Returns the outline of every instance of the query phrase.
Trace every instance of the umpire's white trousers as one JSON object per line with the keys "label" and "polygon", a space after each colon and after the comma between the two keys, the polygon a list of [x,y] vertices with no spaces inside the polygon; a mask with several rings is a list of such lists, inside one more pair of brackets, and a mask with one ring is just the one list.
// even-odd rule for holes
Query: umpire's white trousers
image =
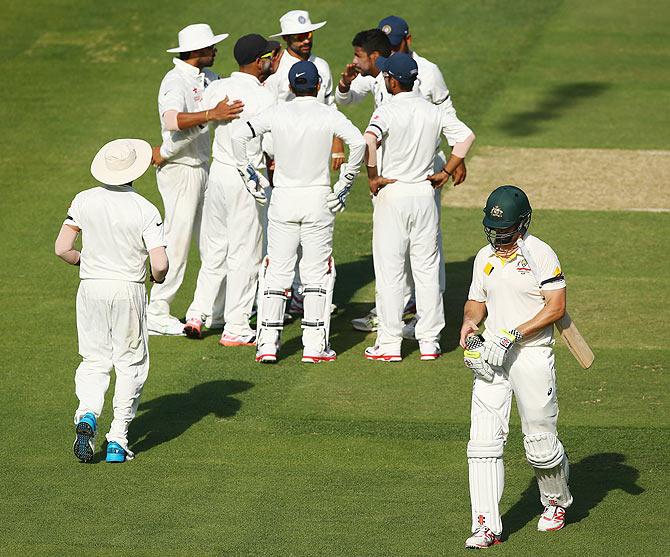
{"label": "umpire's white trousers", "polygon": [[[327,208],[326,197],[331,191],[330,186],[312,186],[310,187],[274,187],[268,210],[268,247],[267,254],[269,261],[265,277],[265,287],[274,290],[290,290],[293,281],[299,246],[303,249],[299,265],[301,280],[305,287],[326,287],[333,242],[334,214]],[[321,332],[307,326],[303,331],[303,345],[310,349],[319,350],[323,340]]]}
{"label": "umpire's white trousers", "polygon": [[420,317],[415,332],[417,340],[438,342],[440,333],[445,324],[440,283],[438,236],[439,216],[435,202],[434,191],[429,181],[412,184],[397,182],[388,185],[381,190],[374,205],[373,220],[373,251],[376,285],[376,305],[380,323],[377,338],[377,345],[389,351],[399,352],[402,340],[403,312],[406,283],[405,278],[406,274],[405,261],[408,254],[416,293],[417,313]]}
{"label": "umpire's white trousers", "polygon": [[166,250],[170,264],[170,268],[163,284],[154,284],[151,290],[151,299],[148,311],[150,320],[158,320],[169,316],[169,307],[176,295],[183,281],[191,243],[194,236],[199,240],[204,195],[207,183],[208,169],[207,165],[193,167],[181,164],[168,163],[156,171],[157,185],[163,200],[164,210],[164,229],[167,246]]}
{"label": "umpire's white trousers", "polygon": [[205,197],[200,245],[202,263],[193,300],[186,317],[197,317],[206,322],[209,315],[214,323],[220,322],[219,308],[224,308],[225,332],[235,335],[250,335],[255,334],[248,324],[256,292],[258,272],[262,257],[263,209],[248,192],[243,181],[235,167],[214,161],[211,168]]}
{"label": "umpire's white trousers", "polygon": [[117,374],[113,402],[114,417],[106,440],[119,442],[127,451],[128,447],[127,436],[128,426],[135,416],[140,397],[149,369],[149,358],[146,313],[146,292],[144,284],[118,280],[89,280],[81,280],[77,295],[76,308],[79,350],[82,360],[76,371],[75,378],[76,394],[80,402],[75,415],[76,424],[86,412],[91,412],[98,418],[102,412],[105,394],[109,386],[112,366]]}

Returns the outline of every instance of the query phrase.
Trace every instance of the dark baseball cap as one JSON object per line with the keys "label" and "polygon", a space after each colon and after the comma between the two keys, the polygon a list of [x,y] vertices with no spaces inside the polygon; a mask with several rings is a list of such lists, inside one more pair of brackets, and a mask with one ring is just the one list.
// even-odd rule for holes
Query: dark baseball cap
{"label": "dark baseball cap", "polygon": [[409,33],[409,26],[405,20],[397,16],[392,15],[381,20],[378,25],[378,29],[382,30],[387,35],[392,46],[398,46],[401,42]]}
{"label": "dark baseball cap", "polygon": [[260,35],[256,34],[249,34],[239,38],[234,47],[234,56],[238,64],[241,66],[249,64],[253,62],[258,58],[273,51],[275,47],[266,39]]}
{"label": "dark baseball cap", "polygon": [[301,61],[294,64],[289,71],[289,82],[293,89],[299,91],[305,91],[313,89],[316,87],[320,80],[320,76],[316,67],[311,61]]}
{"label": "dark baseball cap", "polygon": [[398,52],[387,58],[381,56],[377,58],[376,63],[377,68],[382,72],[386,73],[400,82],[406,84],[410,84],[414,82],[418,75],[418,67],[416,62],[410,55],[400,52]]}

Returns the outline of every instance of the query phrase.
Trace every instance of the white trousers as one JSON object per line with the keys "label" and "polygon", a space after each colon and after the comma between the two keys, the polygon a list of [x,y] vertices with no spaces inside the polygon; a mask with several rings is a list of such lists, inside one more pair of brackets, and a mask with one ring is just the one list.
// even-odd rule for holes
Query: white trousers
{"label": "white trousers", "polygon": [[200,245],[202,262],[193,301],[187,312],[187,318],[196,317],[206,322],[211,317],[211,322],[221,322],[220,312],[223,307],[226,332],[235,335],[250,335],[254,332],[248,325],[256,292],[258,272],[262,256],[263,218],[262,208],[249,193],[235,167],[214,161],[211,168],[205,197]]}
{"label": "white trousers", "polygon": [[206,165],[195,167],[179,164],[168,163],[156,171],[158,187],[163,200],[164,210],[164,230],[170,267],[164,283],[154,284],[151,290],[151,299],[148,311],[151,320],[169,316],[169,307],[176,295],[183,281],[189,252],[193,237],[199,240],[203,203],[207,180],[208,170]]}
{"label": "white trousers", "polygon": [[416,327],[416,338],[420,341],[438,342],[440,333],[444,325],[444,315],[440,285],[440,261],[438,245],[439,214],[435,202],[434,191],[428,181],[417,184],[409,184],[398,182],[388,185],[381,190],[374,205],[373,220],[373,252],[376,286],[376,304],[379,321],[377,345],[393,352],[399,352],[402,341],[402,319],[406,290],[406,272],[405,261],[408,256],[416,293],[417,313],[420,317]]}
{"label": "white trousers", "polygon": [[498,534],[503,530],[498,505],[504,485],[504,474],[502,462],[502,451],[508,435],[512,396],[515,395],[524,436],[541,433],[557,434],[558,407],[554,355],[551,347],[526,347],[514,346],[508,355],[503,368],[497,368],[492,383],[476,378],[473,383],[469,456],[474,456],[471,446],[477,446],[480,458],[469,458],[470,491],[472,510],[472,528],[473,532],[480,524],[485,524]]}
{"label": "white trousers", "polygon": [[[294,278],[294,271],[298,254],[298,247],[302,247],[302,256],[299,263],[300,274],[304,287],[325,287],[330,266],[330,259],[332,255],[334,216],[326,204],[326,197],[331,191],[329,187],[316,187],[274,188],[268,210],[268,250],[267,254],[269,261],[265,277],[265,288],[278,291],[290,289]],[[303,328],[303,344],[306,348],[319,350],[323,341],[323,333],[313,328]],[[264,338],[257,341],[262,344]]]}
{"label": "white trousers", "polygon": [[80,402],[75,415],[76,424],[86,412],[91,412],[98,418],[102,412],[105,394],[109,386],[112,366],[117,374],[113,402],[114,417],[107,437],[108,441],[115,441],[128,450],[127,438],[128,426],[135,416],[141,393],[148,374],[149,360],[146,314],[147,302],[145,284],[116,280],[82,280],[77,293],[76,308],[79,350],[82,360],[76,371],[75,378],[76,394]]}

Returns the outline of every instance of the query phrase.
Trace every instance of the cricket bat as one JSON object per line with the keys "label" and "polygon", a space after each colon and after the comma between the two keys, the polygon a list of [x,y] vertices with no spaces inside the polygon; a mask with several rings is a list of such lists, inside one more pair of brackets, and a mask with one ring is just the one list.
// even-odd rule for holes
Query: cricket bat
{"label": "cricket bat", "polygon": [[[566,311],[563,317],[555,323],[561,337],[568,347],[572,355],[583,369],[588,369],[594,362],[595,356],[588,344],[577,328],[567,311]],[[536,265],[525,244],[520,237],[517,243],[532,272],[539,284],[541,279],[538,274]]]}

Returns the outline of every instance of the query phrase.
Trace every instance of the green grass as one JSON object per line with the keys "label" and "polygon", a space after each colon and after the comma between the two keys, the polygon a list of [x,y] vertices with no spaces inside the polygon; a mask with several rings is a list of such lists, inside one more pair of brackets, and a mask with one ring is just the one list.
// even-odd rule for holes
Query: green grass
{"label": "green grass", "polygon": [[[436,363],[419,363],[416,345],[405,345],[406,359],[396,366],[363,361],[362,350],[374,339],[350,330],[349,320],[370,309],[373,296],[370,207],[360,182],[345,213],[337,218],[335,245],[338,275],[332,342],[340,357],[333,365],[301,366],[298,323],[287,327],[282,362],[273,368],[255,365],[252,349],[225,350],[210,336],[199,342],[172,338],[151,338],[152,367],[131,437],[139,458],[125,466],[79,465],[71,454],[74,372],[78,363],[74,308],[77,273],[52,256],[53,241],[72,196],[92,183],[87,166],[102,142],[118,135],[159,140],[155,96],[179,27],[192,21],[209,21],[216,31],[273,33],[285,8],[274,2],[189,4],[170,2],[7,2],[3,7],[0,65],[3,74],[0,113],[5,140],[0,158],[3,251],[7,259],[0,269],[0,298],[4,315],[0,339],[0,417],[3,422],[1,479],[2,553],[9,555],[135,554],[142,555],[459,555],[469,527],[466,448],[469,423],[470,379],[455,343],[475,251],[484,243],[479,210],[444,209],[443,216],[447,273],[445,356]],[[670,230],[667,214],[535,211],[532,231],[555,247],[568,278],[569,310],[598,356],[593,370],[582,371],[559,340],[556,345],[561,411],[559,430],[571,457],[574,500],[569,527],[556,535],[540,535],[534,527],[540,508],[531,470],[524,459],[518,416],[514,415],[506,456],[506,487],[502,502],[507,542],[491,550],[500,555],[664,554],[662,536],[669,524],[664,512],[670,459],[666,331],[668,308],[666,239]],[[410,21],[417,51],[441,64],[460,114],[477,132],[480,145],[551,147],[619,147],[667,149],[668,47],[663,37],[670,10],[663,3],[490,1],[430,3],[422,0],[413,3],[387,2],[382,11],[374,3],[309,2],[312,19],[330,21],[317,35],[317,52],[328,59],[335,74],[350,57],[350,37],[388,13],[404,14]],[[190,301],[197,271],[196,254],[173,310],[182,315]],[[223,43],[215,69],[224,74],[232,69],[232,40]],[[139,190],[160,205],[152,174],[137,183]],[[370,114],[370,103],[346,112],[361,126]],[[110,423],[110,394],[100,431]]]}

